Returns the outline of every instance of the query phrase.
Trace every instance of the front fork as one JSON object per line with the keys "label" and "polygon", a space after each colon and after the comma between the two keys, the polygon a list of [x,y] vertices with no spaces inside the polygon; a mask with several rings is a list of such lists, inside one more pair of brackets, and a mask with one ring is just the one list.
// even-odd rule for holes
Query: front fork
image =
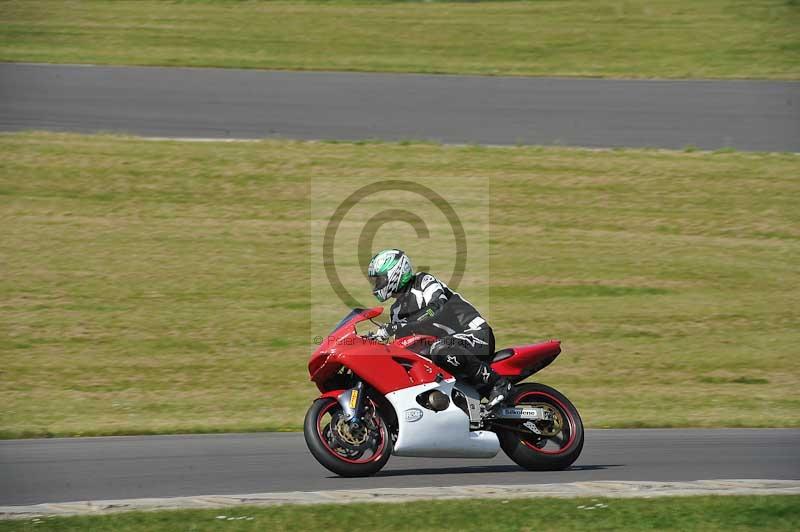
{"label": "front fork", "polygon": [[355,387],[344,391],[337,399],[342,409],[344,416],[344,420],[352,424],[360,424],[363,417],[364,409],[364,382],[359,380]]}

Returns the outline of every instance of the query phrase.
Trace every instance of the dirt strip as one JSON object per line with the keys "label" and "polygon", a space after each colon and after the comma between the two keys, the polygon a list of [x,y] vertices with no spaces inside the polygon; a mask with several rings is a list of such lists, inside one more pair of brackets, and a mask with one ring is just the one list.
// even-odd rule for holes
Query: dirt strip
{"label": "dirt strip", "polygon": [[707,480],[683,482],[618,481],[597,481],[551,484],[515,485],[482,485],[422,488],[381,488],[358,490],[335,490],[325,491],[261,493],[237,495],[219,495],[50,503],[22,506],[0,506],[0,519],[16,519],[55,515],[103,514],[115,512],[140,510],[145,511],[177,509],[206,509],[245,505],[265,506],[284,504],[335,504],[376,502],[387,503],[419,500],[489,498],[505,499],[535,497],[554,497],[558,498],[591,497],[640,498],[672,496],[713,495],[762,495],[789,494],[800,495],[800,480],[749,480]]}

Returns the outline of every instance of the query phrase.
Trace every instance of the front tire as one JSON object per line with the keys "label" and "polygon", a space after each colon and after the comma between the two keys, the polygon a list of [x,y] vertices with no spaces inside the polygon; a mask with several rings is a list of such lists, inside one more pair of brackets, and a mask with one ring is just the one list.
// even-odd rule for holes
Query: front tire
{"label": "front tire", "polygon": [[519,424],[519,428],[526,432],[498,429],[497,433],[503,450],[514,462],[526,469],[533,471],[545,471],[564,470],[578,459],[584,443],[584,433],[582,421],[576,408],[563,394],[548,386],[536,383],[528,383],[515,387],[510,403],[516,406],[533,405],[545,407],[553,413],[553,421],[537,427],[541,435]]}
{"label": "front tire", "polygon": [[392,442],[387,425],[374,404],[370,404],[366,411],[363,432],[353,433],[346,422],[341,419],[342,411],[338,402],[333,398],[316,399],[306,414],[304,425],[304,436],[309,450],[319,463],[332,472],[343,477],[362,477],[374,475],[387,463],[392,451]]}

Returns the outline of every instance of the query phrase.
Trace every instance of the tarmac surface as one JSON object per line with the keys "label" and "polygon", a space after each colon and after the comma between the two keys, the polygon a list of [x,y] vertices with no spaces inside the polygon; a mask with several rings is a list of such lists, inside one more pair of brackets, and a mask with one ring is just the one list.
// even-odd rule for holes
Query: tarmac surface
{"label": "tarmac surface", "polygon": [[[743,150],[800,151],[800,83],[755,81],[658,81],[481,77],[194,69],[0,64],[0,131],[38,130],[127,133],[145,136],[188,138],[427,139],[450,143],[571,145],[591,147],[734,148]],[[392,458],[382,473],[367,479],[341,479],[321,467],[308,453],[301,434],[278,433],[87,438],[0,441],[0,506],[77,501],[276,492],[491,485],[561,484],[600,481],[643,481],[676,482],[717,479],[800,480],[800,430],[776,429],[670,430],[588,430],[582,458],[568,471],[535,473],[522,470],[502,454],[491,460]]]}
{"label": "tarmac surface", "polygon": [[39,130],[125,133],[143,136],[187,138],[247,138],[429,140],[448,143],[568,145],[589,147],[724,148],[764,151],[800,151],[800,82],[762,81],[622,80],[263,71],[250,70],[50,65],[0,63],[0,131]]}
{"label": "tarmac surface", "polygon": [[654,481],[667,482],[724,479],[800,480],[800,429],[723,429],[701,430],[667,429],[639,429],[635,430],[587,430],[583,454],[570,470],[558,472],[529,472],[521,469],[501,453],[492,460],[434,459],[392,457],[383,471],[374,477],[357,479],[338,478],[319,465],[310,454],[300,433],[269,433],[14,440],[0,441],[0,506],[75,501],[277,492],[484,485],[521,485],[608,481]]}

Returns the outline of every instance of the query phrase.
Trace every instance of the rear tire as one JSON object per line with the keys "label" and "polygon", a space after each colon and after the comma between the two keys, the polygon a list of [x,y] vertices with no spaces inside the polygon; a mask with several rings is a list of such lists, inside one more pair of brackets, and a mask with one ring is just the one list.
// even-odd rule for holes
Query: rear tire
{"label": "rear tire", "polygon": [[498,429],[497,433],[503,450],[514,462],[526,469],[533,471],[545,471],[564,470],[574,463],[581,453],[584,442],[584,433],[582,421],[576,408],[563,394],[548,386],[536,383],[527,383],[515,387],[510,403],[516,406],[527,404],[545,405],[555,412],[557,421],[550,430],[554,434],[542,436],[531,431],[527,434],[509,430]]}
{"label": "rear tire", "polygon": [[378,430],[371,433],[370,440],[375,443],[366,451],[371,454],[364,458],[364,451],[358,452],[348,451],[336,445],[331,433],[331,425],[336,423],[326,422],[325,417],[330,415],[333,421],[341,412],[341,408],[336,400],[331,398],[316,399],[307,412],[304,423],[304,436],[309,450],[319,463],[332,472],[343,477],[361,477],[370,476],[378,472],[386,463],[390,457],[392,450],[392,442],[387,425],[377,409],[372,405],[371,411],[372,421]]}

